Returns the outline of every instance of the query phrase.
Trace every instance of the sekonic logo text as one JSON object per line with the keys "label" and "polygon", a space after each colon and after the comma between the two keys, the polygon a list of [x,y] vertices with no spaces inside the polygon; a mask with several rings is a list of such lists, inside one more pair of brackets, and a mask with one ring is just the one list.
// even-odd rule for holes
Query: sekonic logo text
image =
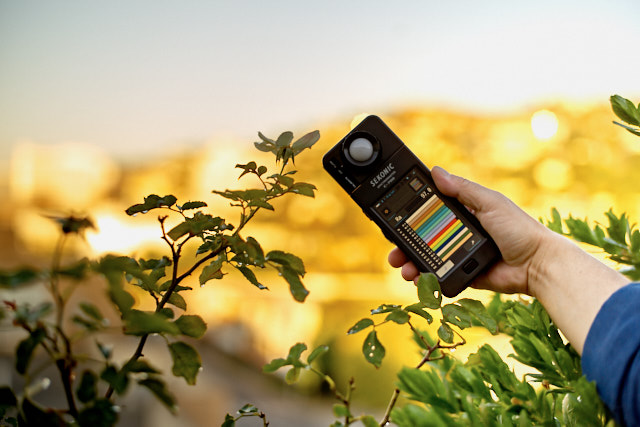
{"label": "sekonic logo text", "polygon": [[377,175],[373,177],[370,181],[371,186],[374,187],[391,173],[394,169],[394,165],[390,162],[385,168],[380,171]]}

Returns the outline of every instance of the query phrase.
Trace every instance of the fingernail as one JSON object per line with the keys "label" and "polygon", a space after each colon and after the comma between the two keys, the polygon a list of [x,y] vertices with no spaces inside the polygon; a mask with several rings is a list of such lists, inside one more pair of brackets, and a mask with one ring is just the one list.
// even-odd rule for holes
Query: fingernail
{"label": "fingernail", "polygon": [[448,171],[447,171],[443,168],[439,166],[436,166],[432,169],[439,169],[441,171],[440,173],[447,177],[450,175]]}

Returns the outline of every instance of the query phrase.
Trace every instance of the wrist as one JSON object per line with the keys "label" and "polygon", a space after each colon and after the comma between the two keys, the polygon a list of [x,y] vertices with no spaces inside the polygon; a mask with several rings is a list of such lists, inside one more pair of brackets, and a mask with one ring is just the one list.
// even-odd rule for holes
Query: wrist
{"label": "wrist", "polygon": [[581,257],[586,254],[574,243],[567,238],[552,231],[544,227],[542,227],[534,254],[529,265],[527,278],[528,288],[528,294],[539,299],[544,299],[544,295],[548,293],[548,288],[562,285],[564,274],[571,265],[580,262],[584,262]]}

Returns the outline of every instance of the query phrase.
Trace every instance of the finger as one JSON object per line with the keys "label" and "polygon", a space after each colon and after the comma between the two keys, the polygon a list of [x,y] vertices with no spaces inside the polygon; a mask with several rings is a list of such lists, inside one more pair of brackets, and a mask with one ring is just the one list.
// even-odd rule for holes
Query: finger
{"label": "finger", "polygon": [[402,264],[401,273],[402,277],[407,281],[412,281],[417,277],[419,276],[419,271],[415,265],[411,262],[408,262],[403,265]]}
{"label": "finger", "polygon": [[388,260],[389,263],[392,267],[397,268],[402,267],[408,260],[404,253],[398,248],[396,247],[389,253]]}
{"label": "finger", "polygon": [[462,203],[477,214],[490,208],[500,201],[500,194],[472,181],[450,174],[441,167],[437,166],[432,169],[432,176],[439,190],[446,195],[457,198]]}

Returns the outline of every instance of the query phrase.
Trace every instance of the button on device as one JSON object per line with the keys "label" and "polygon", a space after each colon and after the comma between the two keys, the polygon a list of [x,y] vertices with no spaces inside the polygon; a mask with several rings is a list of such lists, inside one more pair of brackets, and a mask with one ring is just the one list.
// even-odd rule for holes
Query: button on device
{"label": "button on device", "polygon": [[469,274],[475,270],[478,266],[478,262],[474,259],[473,258],[469,260],[463,265],[463,271],[467,274]]}

